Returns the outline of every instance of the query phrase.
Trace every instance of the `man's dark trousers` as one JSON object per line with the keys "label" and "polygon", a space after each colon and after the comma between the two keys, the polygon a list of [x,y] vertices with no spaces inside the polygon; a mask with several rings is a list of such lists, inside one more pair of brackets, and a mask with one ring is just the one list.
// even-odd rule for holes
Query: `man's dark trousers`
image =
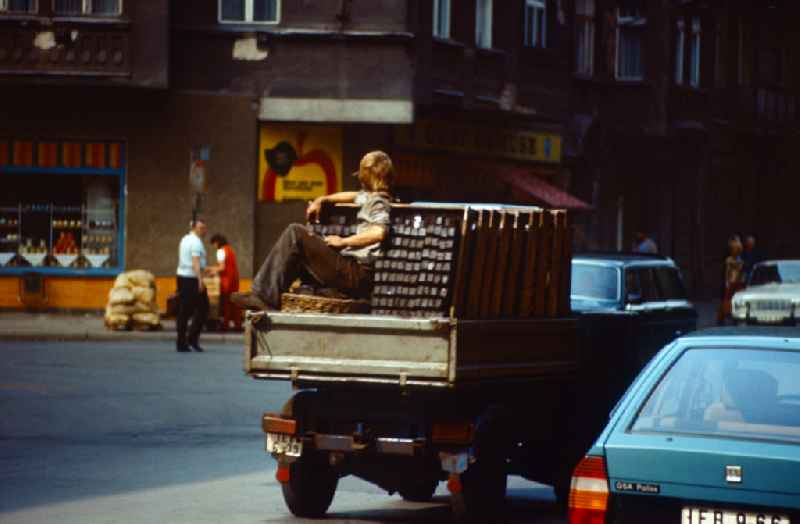
{"label": "man's dark trousers", "polygon": [[344,291],[356,297],[368,297],[372,283],[372,270],[362,265],[353,257],[341,255],[338,251],[328,246],[322,237],[313,233],[306,227],[300,224],[291,224],[284,231],[270,252],[253,280],[252,291],[270,306],[279,309],[281,302],[281,294],[286,291],[296,278]]}
{"label": "man's dark trousers", "polygon": [[[187,349],[187,343],[193,346],[198,346],[200,332],[208,317],[209,305],[208,297],[205,289],[200,294],[198,278],[177,276],[177,285],[179,305],[176,324],[177,332],[177,349]],[[187,329],[190,317],[192,321],[187,333]]]}

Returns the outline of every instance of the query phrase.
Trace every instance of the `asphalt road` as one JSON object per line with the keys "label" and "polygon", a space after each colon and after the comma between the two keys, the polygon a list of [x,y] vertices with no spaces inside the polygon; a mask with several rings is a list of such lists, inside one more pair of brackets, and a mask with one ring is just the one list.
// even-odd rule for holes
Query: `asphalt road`
{"label": "asphalt road", "polygon": [[[220,523],[304,522],[293,518],[285,508],[278,483],[274,479],[275,463],[264,451],[259,422],[262,411],[277,411],[292,392],[287,383],[255,381],[242,375],[239,345],[208,345],[205,353],[179,354],[166,342],[65,343],[0,341],[0,523],[132,523],[137,522]],[[326,522],[390,522],[395,523],[450,522],[445,486],[441,483],[433,504],[408,503],[354,477],[342,479]],[[565,521],[553,506],[550,488],[511,477],[508,488],[512,522],[559,523]]]}

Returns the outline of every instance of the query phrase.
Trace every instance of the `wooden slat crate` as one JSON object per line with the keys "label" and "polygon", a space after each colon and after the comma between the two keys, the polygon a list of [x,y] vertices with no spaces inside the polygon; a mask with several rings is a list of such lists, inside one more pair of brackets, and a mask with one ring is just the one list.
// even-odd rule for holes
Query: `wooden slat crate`
{"label": "wooden slat crate", "polygon": [[[567,213],[530,207],[469,205],[465,204],[402,204],[393,206],[391,232],[384,248],[384,256],[375,261],[374,285],[371,303],[371,314],[407,317],[448,317],[470,319],[525,317],[558,317],[569,313],[571,237]],[[355,233],[355,205],[339,205],[325,210],[322,223],[310,226],[317,234],[347,236]]]}

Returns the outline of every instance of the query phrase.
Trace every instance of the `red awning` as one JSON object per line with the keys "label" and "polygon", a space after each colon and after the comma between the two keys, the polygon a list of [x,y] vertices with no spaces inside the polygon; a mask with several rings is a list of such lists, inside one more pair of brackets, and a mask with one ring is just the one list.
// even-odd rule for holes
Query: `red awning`
{"label": "red awning", "polygon": [[516,189],[528,195],[548,208],[563,209],[574,211],[586,211],[593,210],[592,206],[563,190],[547,182],[542,178],[522,169],[494,169],[493,176],[507,183]]}

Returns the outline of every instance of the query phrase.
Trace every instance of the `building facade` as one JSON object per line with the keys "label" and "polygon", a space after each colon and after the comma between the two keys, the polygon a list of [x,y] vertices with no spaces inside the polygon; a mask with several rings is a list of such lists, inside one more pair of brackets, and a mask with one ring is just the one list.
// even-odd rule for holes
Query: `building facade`
{"label": "building facade", "polygon": [[582,223],[579,236],[586,248],[629,250],[636,231],[647,233],[657,241],[661,252],[677,260],[695,297],[718,295],[722,285],[722,266],[728,237],[734,234],[755,234],[761,257],[798,256],[792,232],[798,227],[788,202],[798,190],[793,173],[798,127],[798,69],[790,52],[800,42],[790,23],[798,13],[797,3],[780,1],[601,0],[575,0],[570,10],[575,26],[570,118],[565,161],[573,174],[570,189],[593,204],[598,211]]}
{"label": "building facade", "polygon": [[238,254],[242,276],[251,276],[281,230],[291,221],[302,221],[305,201],[320,194],[357,187],[351,174],[366,151],[382,148],[395,158],[400,198],[520,202],[581,209],[582,203],[560,190],[571,178],[561,162],[571,78],[572,30],[566,3],[559,0],[343,0],[140,0],[11,0],[0,3],[0,171],[8,190],[0,199],[0,307],[19,307],[20,277],[32,273],[45,276],[48,307],[100,309],[115,274],[125,269],[146,268],[158,275],[161,301],[173,288],[178,242],[194,212],[206,219],[212,232],[224,233]]}

